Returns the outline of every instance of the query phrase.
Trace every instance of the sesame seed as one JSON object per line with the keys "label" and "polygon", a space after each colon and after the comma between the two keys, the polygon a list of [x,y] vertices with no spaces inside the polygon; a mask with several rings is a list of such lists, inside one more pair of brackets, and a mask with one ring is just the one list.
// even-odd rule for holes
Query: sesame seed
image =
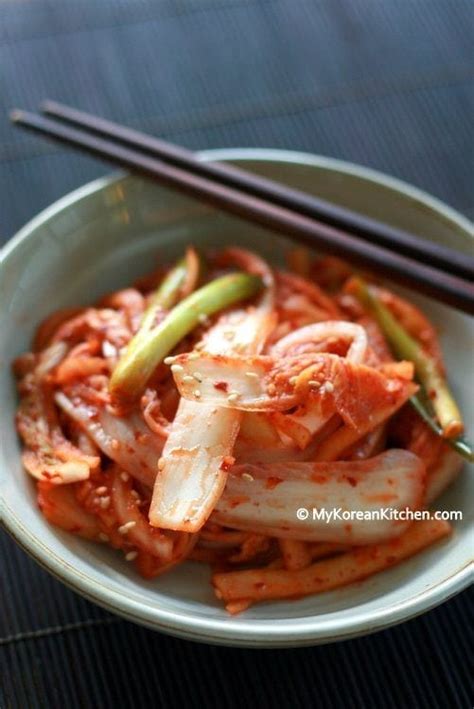
{"label": "sesame seed", "polygon": [[254,479],[254,477],[250,474],[246,472],[244,472],[241,477],[249,481],[253,481]]}
{"label": "sesame seed", "polygon": [[275,384],[271,383],[270,383],[267,388],[267,390],[270,396],[272,396],[276,394],[276,389]]}
{"label": "sesame seed", "polygon": [[102,533],[99,533],[98,537],[100,541],[107,542],[109,541],[109,537],[107,534],[100,532]]}
{"label": "sesame seed", "polygon": [[107,497],[101,497],[99,500],[99,505],[102,509],[106,509],[110,504],[110,496],[105,496]]}
{"label": "sesame seed", "polygon": [[201,324],[206,325],[209,323],[209,318],[205,313],[201,313],[198,315],[198,319]]}
{"label": "sesame seed", "polygon": [[297,381],[297,376],[293,376],[289,379],[289,383],[291,386],[295,386]]}
{"label": "sesame seed", "polygon": [[240,394],[236,392],[233,392],[228,395],[227,400],[230,403],[235,403],[238,399],[240,395]]}
{"label": "sesame seed", "polygon": [[193,393],[196,398],[200,398],[201,396],[201,391],[198,389],[196,389]]}
{"label": "sesame seed", "polygon": [[107,493],[107,487],[105,486],[101,486],[97,488],[96,489],[96,493],[100,495]]}
{"label": "sesame seed", "polygon": [[158,468],[159,470],[163,470],[165,466],[165,460],[162,456],[158,461]]}
{"label": "sesame seed", "polygon": [[116,357],[117,353],[117,350],[109,341],[105,340],[102,345],[102,352],[104,356],[104,357],[108,358],[112,357]]}
{"label": "sesame seed", "polygon": [[320,384],[318,381],[314,380],[309,380],[308,385],[314,388],[319,388]]}
{"label": "sesame seed", "polygon": [[203,380],[203,379],[202,375],[198,372],[194,372],[193,376],[195,380],[199,382],[200,384]]}
{"label": "sesame seed", "polygon": [[326,392],[331,393],[334,391],[334,386],[332,382],[328,381],[327,381],[325,385],[325,388]]}
{"label": "sesame seed", "polygon": [[197,352],[191,352],[188,357],[188,358],[190,361],[194,360],[199,359],[199,353]]}
{"label": "sesame seed", "polygon": [[128,473],[124,471],[120,475],[120,479],[121,477],[122,481],[126,482],[128,481],[130,477]]}
{"label": "sesame seed", "polygon": [[174,360],[175,362],[176,357],[172,356],[169,356],[164,359],[164,364],[169,365],[173,364]]}
{"label": "sesame seed", "polygon": [[195,380],[193,376],[187,375],[185,375],[182,379],[182,383],[188,383],[186,384],[193,383],[194,383]]}
{"label": "sesame seed", "polygon": [[117,450],[118,449],[120,445],[118,440],[116,439],[112,439],[111,442],[111,447],[113,450]]}
{"label": "sesame seed", "polygon": [[174,373],[180,373],[184,371],[184,367],[178,364],[173,364],[171,367],[171,371]]}
{"label": "sesame seed", "polygon": [[140,497],[138,492],[137,491],[133,489],[130,494],[135,500],[140,501]]}
{"label": "sesame seed", "polygon": [[131,561],[135,559],[138,555],[138,552],[136,551],[129,551],[125,556],[125,560],[127,561]]}
{"label": "sesame seed", "polygon": [[132,520],[120,526],[119,526],[118,530],[119,534],[123,535],[127,533],[132,528],[136,525],[136,521]]}
{"label": "sesame seed", "polygon": [[248,371],[246,373],[245,371],[245,376],[252,379],[258,379],[258,374],[254,372]]}

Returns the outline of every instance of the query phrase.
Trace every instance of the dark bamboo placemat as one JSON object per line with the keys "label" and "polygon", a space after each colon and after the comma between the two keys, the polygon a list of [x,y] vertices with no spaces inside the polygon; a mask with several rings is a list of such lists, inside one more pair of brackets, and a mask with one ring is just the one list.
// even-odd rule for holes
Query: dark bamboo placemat
{"label": "dark bamboo placemat", "polygon": [[[362,163],[405,179],[431,192],[468,215],[474,215],[472,115],[474,111],[473,17],[471,0],[383,0],[127,0],[0,0],[0,116],[15,104],[32,109],[45,95],[173,139],[190,147],[261,146],[305,150]],[[119,620],[75,595],[50,577],[3,535],[1,539],[0,662],[0,707],[95,707],[188,706],[357,707],[472,707],[468,670],[472,649],[469,614],[473,593],[466,592],[422,617],[370,637],[327,646],[289,651],[247,651],[200,646],[159,635]],[[28,218],[66,192],[108,171],[104,165],[13,130],[4,118],[0,118],[0,241],[5,242]]]}

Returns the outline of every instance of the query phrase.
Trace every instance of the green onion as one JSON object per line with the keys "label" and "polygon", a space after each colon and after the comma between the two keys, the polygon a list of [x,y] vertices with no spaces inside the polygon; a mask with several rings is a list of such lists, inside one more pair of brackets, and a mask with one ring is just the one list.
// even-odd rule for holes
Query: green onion
{"label": "green onion", "polygon": [[441,436],[460,453],[469,459],[473,452],[472,446],[464,439],[459,436],[463,429],[462,416],[447,383],[440,370],[437,363],[400,324],[380,300],[369,288],[362,278],[356,277],[351,280],[351,290],[361,303],[373,314],[384,333],[395,355],[400,359],[411,360],[414,364],[417,378],[423,388],[424,393],[419,392],[409,400],[422,418],[429,424],[431,429]]}
{"label": "green onion", "polygon": [[158,305],[163,308],[168,309],[172,307],[177,301],[179,296],[179,292],[185,281],[187,276],[187,265],[186,258],[182,258],[175,266],[165,277],[152,298],[150,308],[154,305]]}
{"label": "green onion", "polygon": [[204,263],[202,259],[193,248],[188,248],[185,257],[176,263],[163,280],[153,296],[151,302],[144,315],[141,322],[139,331],[135,337],[141,336],[148,331],[162,319],[165,311],[169,310],[179,301],[181,290],[189,276],[192,262],[198,263],[196,281],[204,269]]}
{"label": "green onion", "polygon": [[[125,357],[129,360],[133,359],[135,351],[139,351],[151,330],[155,327],[165,318],[167,313],[180,299],[181,290],[189,277],[190,269],[194,266],[196,282],[203,267],[202,261],[193,248],[189,248],[184,258],[179,261],[175,265],[164,278],[152,297],[150,304],[142,317],[138,331],[128,345],[126,352],[119,361],[120,366]],[[195,263],[199,264],[196,270]]]}
{"label": "green onion", "polygon": [[[425,422],[434,433],[443,438],[443,430],[437,422],[434,416],[434,412],[431,403],[424,390],[422,389],[410,398],[410,403]],[[471,443],[461,436],[453,438],[444,439],[447,444],[463,457],[470,462],[474,462],[474,449]]]}
{"label": "green onion", "polygon": [[129,344],[124,354],[119,361],[112,375],[110,383],[110,392],[113,401],[119,404],[129,403],[140,396],[155,369],[180,341],[198,325],[204,316],[209,316],[239,301],[252,297],[262,289],[263,283],[259,276],[243,273],[233,273],[217,279],[199,289],[180,302],[155,326],[147,320],[149,316],[145,315],[147,330],[139,331]]}

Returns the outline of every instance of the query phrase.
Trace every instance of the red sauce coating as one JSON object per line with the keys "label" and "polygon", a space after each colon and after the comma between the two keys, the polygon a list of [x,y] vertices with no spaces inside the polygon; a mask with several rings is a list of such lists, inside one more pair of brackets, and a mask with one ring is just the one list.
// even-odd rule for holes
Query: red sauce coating
{"label": "red sauce coating", "polygon": [[266,489],[270,489],[271,490],[273,489],[279,484],[284,481],[280,478],[276,477],[270,477],[265,481],[265,485]]}
{"label": "red sauce coating", "polygon": [[249,497],[244,495],[240,495],[242,496],[236,496],[231,500],[229,502],[229,506],[232,510],[233,509],[239,505],[246,502],[249,502]]}
{"label": "red sauce coating", "polygon": [[220,469],[226,472],[233,466],[235,462],[235,458],[232,456],[225,456],[220,466]]}

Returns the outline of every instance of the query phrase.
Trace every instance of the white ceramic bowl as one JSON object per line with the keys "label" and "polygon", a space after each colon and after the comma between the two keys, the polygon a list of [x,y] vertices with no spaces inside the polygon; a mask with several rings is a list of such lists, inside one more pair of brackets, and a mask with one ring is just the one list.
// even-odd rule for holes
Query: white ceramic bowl
{"label": "white ceramic bowl", "polygon": [[[88,303],[109,290],[123,286],[154,265],[159,258],[172,259],[189,241],[203,246],[236,243],[257,249],[273,261],[281,261],[286,241],[139,179],[117,175],[96,181],[68,195],[36,217],[7,244],[1,255],[1,459],[3,514],[6,527],[21,546],[56,577],[92,601],[128,619],[174,635],[207,642],[252,647],[298,646],[327,642],[365,634],[408,619],[444,601],[468,585],[472,552],[472,513],[466,506],[473,493],[473,477],[466,472],[437,505],[440,509],[463,509],[464,519],[456,524],[454,537],[395,568],[352,587],[296,601],[261,604],[236,617],[229,617],[213,596],[206,567],[190,562],[154,582],[143,581],[118,553],[102,546],[91,544],[48,525],[36,506],[34,486],[20,467],[19,446],[13,423],[17,395],[8,365],[15,355],[28,348],[35,326],[52,310],[70,305]],[[206,153],[202,158],[239,161],[246,167],[466,251],[472,249],[472,227],[463,217],[433,198],[408,185],[363,168],[330,159],[292,152],[261,150],[229,150]],[[472,321],[459,313],[416,296],[440,328],[453,386],[468,420],[473,421],[474,386],[469,355],[472,343]]]}

